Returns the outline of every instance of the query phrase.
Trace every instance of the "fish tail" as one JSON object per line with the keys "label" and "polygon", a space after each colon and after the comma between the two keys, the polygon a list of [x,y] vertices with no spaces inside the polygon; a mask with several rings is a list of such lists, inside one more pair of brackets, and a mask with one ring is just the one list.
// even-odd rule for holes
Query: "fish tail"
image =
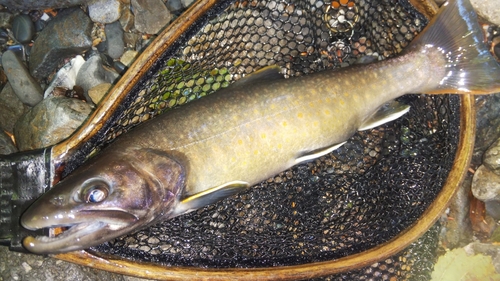
{"label": "fish tail", "polygon": [[407,50],[424,47],[426,49],[431,48],[440,52],[446,57],[444,65],[444,69],[445,76],[436,88],[425,92],[430,94],[451,93],[487,94],[500,92],[500,65],[490,53],[487,46],[484,42],[483,32],[473,8],[468,0],[450,0],[442,7],[438,13],[429,24],[409,46]]}

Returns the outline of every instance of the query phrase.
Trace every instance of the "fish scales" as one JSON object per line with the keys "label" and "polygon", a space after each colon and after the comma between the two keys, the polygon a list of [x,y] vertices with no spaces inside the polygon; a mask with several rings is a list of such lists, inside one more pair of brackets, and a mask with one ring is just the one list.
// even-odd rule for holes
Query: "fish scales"
{"label": "fish scales", "polygon": [[[192,102],[181,109],[172,111],[151,121],[147,127],[142,127],[126,138],[117,142],[141,143],[142,147],[150,147],[168,152],[173,152],[187,169],[186,190],[187,194],[194,194],[232,180],[241,180],[253,185],[274,175],[296,164],[295,160],[305,154],[343,142],[353,134],[368,117],[382,105],[400,95],[402,91],[416,91],[423,88],[429,79],[442,79],[437,76],[430,78],[427,74],[431,67],[430,57],[421,55],[416,59],[414,54],[409,54],[395,60],[383,61],[369,67],[358,66],[358,71],[326,71],[292,79],[282,79],[266,83],[255,83],[241,87],[231,87],[197,102]],[[411,72],[415,73],[410,76],[405,73]],[[357,82],[357,87],[349,86]]]}

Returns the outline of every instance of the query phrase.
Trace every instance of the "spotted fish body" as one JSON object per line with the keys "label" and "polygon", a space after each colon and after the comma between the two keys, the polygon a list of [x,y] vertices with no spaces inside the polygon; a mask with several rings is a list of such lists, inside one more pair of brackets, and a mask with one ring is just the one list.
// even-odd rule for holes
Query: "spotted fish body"
{"label": "spotted fish body", "polygon": [[500,67],[482,43],[481,30],[468,0],[449,1],[429,25],[399,57],[367,65],[362,65],[287,79],[279,75],[278,67],[272,66],[259,71],[212,95],[165,113],[121,136],[100,154],[91,159],[34,203],[22,217],[22,225],[30,229],[61,226],[70,228],[57,237],[27,237],[24,241],[25,248],[36,253],[55,253],[87,248],[162,220],[174,217],[217,201],[268,178],[299,163],[319,157],[338,147],[358,130],[367,129],[397,118],[409,110],[392,100],[407,93],[462,93],[485,94],[500,91]]}

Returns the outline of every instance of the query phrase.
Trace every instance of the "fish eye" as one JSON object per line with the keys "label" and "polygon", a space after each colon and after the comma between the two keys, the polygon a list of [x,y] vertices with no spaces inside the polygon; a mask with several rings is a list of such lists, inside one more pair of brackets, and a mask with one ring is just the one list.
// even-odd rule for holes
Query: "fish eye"
{"label": "fish eye", "polygon": [[98,182],[100,183],[93,183],[88,186],[90,187],[85,188],[84,192],[81,194],[81,198],[83,202],[90,203],[98,203],[103,201],[107,198],[109,191],[108,185],[102,182]]}

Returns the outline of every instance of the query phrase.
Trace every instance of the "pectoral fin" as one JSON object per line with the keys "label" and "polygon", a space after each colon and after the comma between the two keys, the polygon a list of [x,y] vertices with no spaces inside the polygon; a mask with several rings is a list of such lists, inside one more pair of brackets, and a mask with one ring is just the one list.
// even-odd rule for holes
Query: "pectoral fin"
{"label": "pectoral fin", "polygon": [[281,73],[281,68],[277,65],[270,65],[272,66],[267,66],[252,73],[240,79],[229,86],[228,88],[237,87],[241,87],[250,85],[256,83],[262,83],[268,81],[283,79],[285,77]]}
{"label": "pectoral fin", "polygon": [[400,103],[396,101],[392,101],[385,104],[379,108],[379,110],[374,113],[371,117],[364,121],[360,128],[357,130],[361,131],[371,129],[391,121],[397,119],[409,111],[410,106]]}
{"label": "pectoral fin", "polygon": [[339,144],[338,144],[325,148],[319,150],[315,150],[295,159],[295,164],[301,163],[307,161],[315,159],[325,155],[337,149],[346,143],[347,142],[343,142]]}
{"label": "pectoral fin", "polygon": [[193,195],[187,197],[182,200],[177,206],[174,211],[173,216],[176,216],[187,213],[219,201],[223,199],[231,196],[249,187],[249,183],[242,181],[232,181],[216,187],[211,188]]}

